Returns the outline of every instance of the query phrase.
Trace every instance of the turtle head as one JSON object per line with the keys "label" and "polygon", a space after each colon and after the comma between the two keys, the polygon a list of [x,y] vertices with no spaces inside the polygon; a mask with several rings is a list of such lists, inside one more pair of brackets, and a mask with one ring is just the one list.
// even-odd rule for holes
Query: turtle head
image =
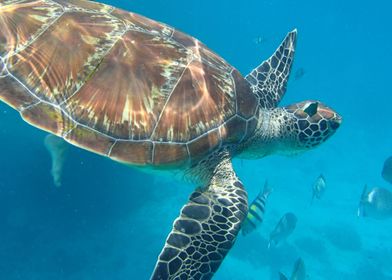
{"label": "turtle head", "polygon": [[318,101],[305,101],[288,106],[283,109],[289,114],[290,125],[286,127],[294,134],[294,150],[301,151],[316,147],[327,140],[328,138],[334,134],[339,127],[342,121],[341,116],[329,107]]}
{"label": "turtle head", "polygon": [[341,116],[329,107],[318,101],[305,101],[298,103],[283,107],[278,107],[271,110],[260,110],[257,127],[254,137],[250,139],[240,157],[245,158],[260,158],[271,154],[294,155],[316,147],[325,141],[334,134],[341,124],[342,120]]}

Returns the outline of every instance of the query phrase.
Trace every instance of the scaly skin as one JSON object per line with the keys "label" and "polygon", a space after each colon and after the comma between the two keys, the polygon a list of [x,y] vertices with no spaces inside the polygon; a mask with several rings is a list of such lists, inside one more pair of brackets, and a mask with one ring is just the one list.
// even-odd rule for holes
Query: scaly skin
{"label": "scaly skin", "polygon": [[[328,107],[317,101],[305,101],[296,104],[281,108],[277,108],[270,110],[260,110],[257,128],[253,137],[244,144],[243,151],[240,157],[247,158],[260,158],[270,154],[283,154],[288,155],[300,153],[315,147],[326,141],[329,137],[333,135],[340,125],[342,119],[338,114]],[[315,106],[316,111],[309,114],[306,112],[309,106]]]}

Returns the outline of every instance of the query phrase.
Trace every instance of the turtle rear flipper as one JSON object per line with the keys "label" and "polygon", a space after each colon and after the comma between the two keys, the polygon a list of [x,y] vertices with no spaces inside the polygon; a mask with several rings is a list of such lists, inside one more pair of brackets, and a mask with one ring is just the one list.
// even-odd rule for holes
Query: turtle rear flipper
{"label": "turtle rear flipper", "polygon": [[247,195],[241,183],[234,172],[229,158],[224,157],[216,167],[210,181],[206,187],[197,189],[191,196],[187,204],[182,208],[180,216],[175,221],[172,230],[160,255],[151,279],[153,280],[184,279],[211,279],[226,255],[234,243],[237,235],[240,230],[241,224],[247,213]]}
{"label": "turtle rear flipper", "polygon": [[53,178],[54,184],[56,187],[60,187],[62,182],[62,177],[63,167],[66,157],[68,149],[69,144],[62,138],[56,136],[52,134],[48,134],[45,138],[44,142],[45,146],[48,150],[51,156],[52,161],[51,174]]}
{"label": "turtle rear flipper", "polygon": [[260,100],[260,105],[265,108],[275,108],[283,97],[286,89],[289,76],[293,62],[296,43],[297,31],[296,29],[288,33],[288,34],[273,55],[267,60],[262,63],[244,78],[252,85],[253,92],[259,96]]}

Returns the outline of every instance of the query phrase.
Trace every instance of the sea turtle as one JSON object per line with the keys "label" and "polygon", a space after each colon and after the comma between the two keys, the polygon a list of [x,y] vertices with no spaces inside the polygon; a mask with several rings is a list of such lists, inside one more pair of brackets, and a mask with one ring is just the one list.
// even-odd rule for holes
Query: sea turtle
{"label": "sea turtle", "polygon": [[247,194],[234,170],[231,162],[233,157],[260,158],[273,153],[294,153],[316,147],[332,135],[340,125],[341,117],[331,109],[317,101],[307,101],[284,107],[277,107],[285,92],[293,59],[297,31],[290,32],[273,55],[244,77],[233,67],[199,41],[162,23],[106,5],[82,0],[0,0],[0,98],[19,112],[24,120],[39,128],[61,137],[74,145],[130,165],[156,170],[182,170],[201,185],[192,194],[173,225],[152,275],[152,279],[211,279],[234,242],[248,209]]}

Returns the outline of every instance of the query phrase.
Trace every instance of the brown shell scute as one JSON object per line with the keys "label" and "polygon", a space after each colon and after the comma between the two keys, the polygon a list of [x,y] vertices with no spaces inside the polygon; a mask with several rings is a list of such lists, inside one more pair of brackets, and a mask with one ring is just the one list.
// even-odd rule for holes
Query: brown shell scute
{"label": "brown shell scute", "polygon": [[146,139],[150,137],[165,103],[169,95],[187,64],[187,57],[186,50],[177,48],[174,45],[152,35],[129,30],[118,41],[100,63],[99,68],[95,73],[74,96],[67,100],[66,108],[78,121],[94,128],[117,139],[131,139],[135,140]]}
{"label": "brown shell scute", "polygon": [[240,142],[244,138],[246,131],[247,127],[247,123],[244,119],[239,116],[235,116],[232,118],[222,126],[220,128],[220,134],[221,134],[225,144],[229,144],[236,143]]}
{"label": "brown shell scute", "polygon": [[109,12],[113,10],[113,7],[110,6],[105,4],[91,1],[83,0],[50,0],[57,3],[61,5],[64,9],[65,10],[71,10],[78,11],[76,10],[85,11],[96,13],[96,12],[105,13]]}
{"label": "brown shell scute", "polygon": [[188,144],[189,153],[192,158],[196,158],[201,157],[208,154],[211,151],[221,144],[221,136],[219,130],[220,129],[216,129],[203,135],[199,138],[197,140],[193,141]]}
{"label": "brown shell scute", "polygon": [[153,157],[152,162],[157,165],[159,165],[171,163],[175,163],[179,164],[183,163],[183,161],[188,159],[188,151],[187,146],[186,144],[162,143],[156,143],[154,149]]}
{"label": "brown shell scute", "polygon": [[236,87],[236,92],[241,93],[237,95],[237,102],[238,114],[243,117],[243,118],[248,119],[255,116],[256,108],[257,110],[258,101],[256,96],[252,91],[248,83],[237,70],[234,70],[232,74]]}
{"label": "brown shell scute", "polygon": [[152,160],[153,144],[147,141],[138,142],[122,141],[116,141],[108,153],[112,159],[122,162],[126,162],[141,165],[151,164]]}
{"label": "brown shell scute", "polygon": [[63,137],[69,142],[77,146],[82,147],[90,151],[104,155],[108,155],[115,142],[115,140],[111,138],[88,127],[81,125],[77,125],[77,126],[68,131]]}
{"label": "brown shell scute", "polygon": [[[38,102],[38,100],[25,89],[21,84],[16,81],[12,79],[1,78],[2,75],[0,73],[0,98],[2,99],[11,106],[17,110],[21,110],[22,109]],[[0,60],[0,69],[2,63]]]}
{"label": "brown shell scute", "polygon": [[65,132],[70,131],[75,125],[74,121],[67,116],[63,114],[63,111],[56,107],[50,105],[46,103],[38,103],[22,111],[21,115],[25,120],[33,125],[40,127],[43,127],[47,130],[57,135],[61,135]]}
{"label": "brown shell scute", "polygon": [[194,60],[186,68],[169,98],[155,130],[152,136],[152,140],[157,141],[170,141],[187,142],[220,125],[230,116],[235,115],[235,108],[233,84],[230,74],[213,68],[201,63],[200,61]]}
{"label": "brown shell scute", "polygon": [[21,50],[37,37],[63,13],[62,6],[50,4],[44,1],[23,2],[10,5],[12,1],[6,1],[2,5],[0,2],[0,24],[1,28],[0,33],[0,56],[4,56],[6,54],[10,54]]}
{"label": "brown shell scute", "polygon": [[70,12],[62,15],[41,35],[22,51],[12,56],[8,60],[9,70],[24,84],[33,91],[40,95],[41,99],[56,104],[62,103],[80,88],[98,65],[102,57],[111,46],[116,39],[115,35],[121,33],[121,27],[124,29],[120,21],[116,21],[106,15],[76,12]]}
{"label": "brown shell scute", "polygon": [[167,38],[171,36],[174,31],[173,28],[164,24],[150,19],[143,16],[118,9],[115,9],[110,13],[114,16],[122,20],[126,24],[129,29],[137,31],[144,33]]}

